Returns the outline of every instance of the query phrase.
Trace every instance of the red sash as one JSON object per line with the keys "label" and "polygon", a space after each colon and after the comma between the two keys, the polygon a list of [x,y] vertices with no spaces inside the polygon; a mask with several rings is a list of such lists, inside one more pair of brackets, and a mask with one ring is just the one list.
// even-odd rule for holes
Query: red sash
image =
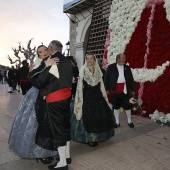
{"label": "red sash", "polygon": [[117,83],[116,90],[110,90],[112,94],[113,93],[122,93],[123,92],[125,83]]}
{"label": "red sash", "polygon": [[71,92],[70,88],[64,88],[62,89],[61,89],[46,95],[46,103],[56,102],[59,101],[64,100],[70,97],[71,96]]}
{"label": "red sash", "polygon": [[29,82],[29,79],[21,79],[20,82]]}

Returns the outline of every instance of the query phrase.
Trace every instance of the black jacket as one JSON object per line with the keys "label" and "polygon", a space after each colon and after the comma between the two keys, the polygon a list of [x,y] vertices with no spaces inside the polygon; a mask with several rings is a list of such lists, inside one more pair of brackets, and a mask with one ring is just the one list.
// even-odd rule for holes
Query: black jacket
{"label": "black jacket", "polygon": [[[112,90],[116,90],[116,87],[119,73],[117,67],[117,63],[116,63],[109,65],[105,74],[104,82],[106,90],[107,91]],[[126,83],[127,91],[129,93],[133,91],[135,91],[135,84],[131,70],[129,66],[128,65],[124,65],[124,75]]]}
{"label": "black jacket", "polygon": [[59,73],[59,78],[56,78],[53,74],[49,73],[49,71],[51,67],[46,67],[45,65],[45,61],[46,61],[48,57],[46,58],[42,61],[40,66],[29,73],[29,78],[33,86],[37,87],[40,91],[40,96],[44,96],[48,94],[63,88],[70,88],[72,84],[72,76],[73,78],[71,62],[68,58],[61,54],[61,53],[58,52],[51,56],[51,58],[59,57],[59,64],[57,65]]}
{"label": "black jacket", "polygon": [[14,69],[12,69],[10,68],[8,72],[8,79],[14,81],[15,79],[15,74]]}
{"label": "black jacket", "polygon": [[16,71],[17,73],[16,77],[17,75],[17,79],[19,79],[19,81],[23,79],[28,79],[29,67],[27,66],[23,66]]}
{"label": "black jacket", "polygon": [[79,71],[77,66],[73,67],[75,66],[72,66],[73,74],[74,78],[78,77],[79,75]]}

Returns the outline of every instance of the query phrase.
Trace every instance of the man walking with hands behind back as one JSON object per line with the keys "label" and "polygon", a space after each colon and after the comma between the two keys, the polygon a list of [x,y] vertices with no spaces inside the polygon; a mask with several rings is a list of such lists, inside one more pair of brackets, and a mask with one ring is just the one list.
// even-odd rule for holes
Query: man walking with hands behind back
{"label": "man walking with hands behind back", "polygon": [[119,117],[119,108],[122,107],[124,108],[127,116],[127,122],[130,128],[134,128],[134,124],[132,123],[131,116],[131,104],[128,100],[132,97],[130,95],[135,94],[135,84],[131,70],[129,66],[125,64],[126,62],[126,57],[125,55],[121,53],[116,56],[116,63],[109,65],[106,72],[105,76],[105,80],[104,82],[107,93],[110,93],[112,105],[113,105],[114,113],[116,121],[116,125],[115,128],[119,127],[120,126]]}
{"label": "man walking with hands behind back", "polygon": [[[50,165],[48,169],[55,170],[67,170],[68,166],[67,164],[71,163],[70,150],[70,107],[71,92],[72,78],[73,77],[72,72],[72,68],[70,60],[66,57],[61,54],[63,46],[62,46],[61,42],[57,41],[58,40],[54,40],[49,43],[48,49],[48,53],[51,57],[47,57],[47,61],[43,61],[39,67],[31,72],[29,76],[33,85],[37,87],[40,90],[39,95],[44,96],[46,101],[47,111],[50,127],[54,140],[54,144],[53,148],[59,152],[60,161],[54,165]],[[58,57],[60,63],[56,64],[56,63]]]}

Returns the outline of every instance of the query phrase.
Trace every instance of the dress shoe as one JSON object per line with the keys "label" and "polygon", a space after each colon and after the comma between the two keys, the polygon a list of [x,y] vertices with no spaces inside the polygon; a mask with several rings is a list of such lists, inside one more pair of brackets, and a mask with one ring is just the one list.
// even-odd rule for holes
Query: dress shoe
{"label": "dress shoe", "polygon": [[52,157],[46,157],[51,161],[53,161],[55,159]]}
{"label": "dress shoe", "polygon": [[[66,158],[66,160],[67,164],[71,164],[72,161],[71,156],[70,158]],[[49,169],[54,168],[57,164],[59,161],[58,159],[57,162],[55,164],[51,165],[48,166]]]}
{"label": "dress shoe", "polygon": [[118,128],[120,126],[120,122],[118,125],[117,122],[114,126],[114,128]]}
{"label": "dress shoe", "polygon": [[131,122],[129,124],[128,122],[128,126],[131,128],[134,128],[134,124]]}
{"label": "dress shoe", "polygon": [[48,169],[53,170],[68,170],[68,165],[67,165],[63,167],[54,168],[56,167],[51,167],[51,169],[48,165]]}
{"label": "dress shoe", "polygon": [[39,159],[43,164],[50,164],[51,162],[52,161],[47,158],[36,158],[37,164]]}
{"label": "dress shoe", "polygon": [[91,142],[87,144],[91,147],[95,147],[98,146],[98,142]]}
{"label": "dress shoe", "polygon": [[55,164],[51,165],[48,166],[48,169],[51,169],[55,167],[59,161],[58,160]]}

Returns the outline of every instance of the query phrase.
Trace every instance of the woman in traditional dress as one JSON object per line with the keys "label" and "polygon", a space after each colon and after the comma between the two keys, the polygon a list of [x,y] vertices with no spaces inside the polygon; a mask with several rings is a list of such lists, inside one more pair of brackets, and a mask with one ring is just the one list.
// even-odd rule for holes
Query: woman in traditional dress
{"label": "woman in traditional dress", "polygon": [[[36,101],[39,91],[36,87],[32,87],[26,94],[22,100],[18,108],[11,130],[8,142],[9,144],[9,148],[13,151],[19,156],[23,158],[29,158],[27,159],[36,158],[38,161],[38,157],[42,163],[45,164],[51,163],[52,157],[53,156],[57,156],[59,152],[44,149],[35,144],[35,138],[37,130],[38,125],[35,110],[35,105]],[[47,55],[47,47],[43,45],[40,45],[37,49],[37,53],[38,57],[35,62],[34,65],[33,69],[37,68],[40,64],[43,58],[44,59]],[[42,117],[45,113],[45,106],[43,106],[42,115]]]}
{"label": "woman in traditional dress", "polygon": [[94,54],[87,54],[85,58],[85,63],[80,70],[77,88],[76,92],[75,101],[71,103],[71,110],[72,114],[71,123],[71,132],[72,140],[77,142],[90,144],[88,146],[94,146],[98,145],[98,142],[104,141],[115,135],[114,134],[114,125],[115,121],[109,105],[107,97],[102,78],[102,73],[96,58]]}

